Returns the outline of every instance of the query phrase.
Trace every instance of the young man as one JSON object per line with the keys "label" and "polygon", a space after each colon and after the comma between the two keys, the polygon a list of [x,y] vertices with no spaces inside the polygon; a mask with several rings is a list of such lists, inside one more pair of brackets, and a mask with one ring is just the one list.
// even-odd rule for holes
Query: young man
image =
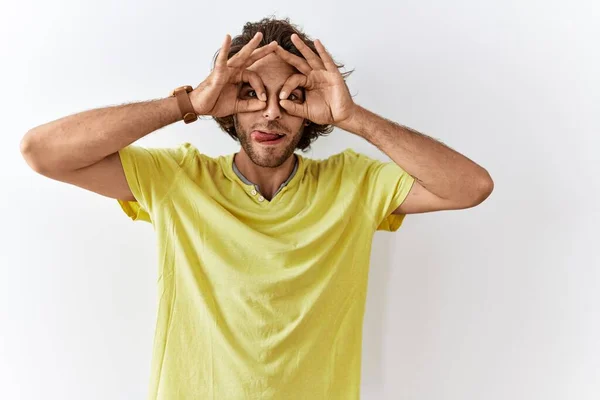
{"label": "young man", "polygon": [[[116,199],[130,218],[151,222],[158,236],[159,300],[149,395],[150,399],[358,399],[360,391],[362,329],[372,237],[376,230],[397,231],[406,214],[474,207],[490,195],[494,184],[487,171],[469,159],[425,135],[378,116],[353,102],[340,70],[319,40],[311,41],[287,20],[265,20],[245,26],[243,33],[232,41],[227,34],[210,76],[196,88],[177,88],[173,96],[155,101],[88,111],[45,124],[28,132],[20,148],[29,165],[41,174]],[[242,144],[238,153],[211,158],[189,142],[173,148],[147,148],[131,145],[140,138],[175,121],[194,122],[198,115],[212,115],[223,129]],[[312,160],[293,151],[304,150],[320,135],[331,132],[334,126],[365,138],[394,160],[384,163],[348,149],[323,160]]]}

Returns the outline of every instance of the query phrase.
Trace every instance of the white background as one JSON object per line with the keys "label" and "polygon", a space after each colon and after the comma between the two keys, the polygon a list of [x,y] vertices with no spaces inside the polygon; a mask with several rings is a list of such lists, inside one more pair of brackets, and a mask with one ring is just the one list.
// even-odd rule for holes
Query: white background
{"label": "white background", "polygon": [[[561,399],[591,400],[600,398],[600,298],[599,213],[600,5],[594,1],[438,1],[298,2],[292,4],[247,2],[84,1],[2,1],[0,16],[2,130],[0,134],[1,223],[0,260],[0,399],[142,399],[146,397],[155,317],[156,243],[151,224],[130,221],[115,200],[34,173],[20,156],[19,141],[29,129],[55,119],[89,109],[166,97],[177,85],[197,85],[209,74],[211,61],[226,33],[239,34],[244,23],[270,15],[289,17],[314,39],[319,38],[336,59],[355,71],[347,81],[357,104],[436,138],[488,169],[496,188],[484,204],[472,209],[407,216],[399,233],[377,232],[374,243],[364,328],[362,399],[450,400]],[[172,146],[188,141],[212,156],[238,151],[239,146],[208,119],[189,125],[179,122],[150,134],[136,143],[147,147]],[[384,161],[388,157],[359,136],[337,129],[329,136],[318,140],[306,157],[323,158],[349,147]]]}

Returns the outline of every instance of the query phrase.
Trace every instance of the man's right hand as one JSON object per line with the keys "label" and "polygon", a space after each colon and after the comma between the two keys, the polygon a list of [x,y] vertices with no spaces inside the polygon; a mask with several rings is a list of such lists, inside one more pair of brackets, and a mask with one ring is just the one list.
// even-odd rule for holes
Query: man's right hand
{"label": "man's right hand", "polygon": [[[278,46],[276,40],[258,49],[256,49],[262,38],[262,33],[258,32],[251,41],[246,44],[241,50],[228,60],[227,59],[231,42],[231,37],[227,35],[222,45],[213,70],[209,76],[190,93],[190,99],[194,109],[198,115],[210,115],[216,117],[223,117],[242,112],[258,111],[266,107],[266,92],[262,81],[256,72],[247,70],[253,63],[270,53],[274,52]],[[248,82],[257,93],[257,98],[246,100],[238,99],[238,85],[242,82]]]}

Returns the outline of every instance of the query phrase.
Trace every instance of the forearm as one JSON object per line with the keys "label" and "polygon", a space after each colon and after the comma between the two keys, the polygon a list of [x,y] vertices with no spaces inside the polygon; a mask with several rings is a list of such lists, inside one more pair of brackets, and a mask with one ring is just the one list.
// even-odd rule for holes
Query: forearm
{"label": "forearm", "polygon": [[470,159],[428,136],[379,116],[362,107],[357,105],[353,117],[343,124],[337,125],[342,129],[361,136],[376,146],[412,176],[429,191],[444,199],[467,199],[479,198],[484,187],[491,179],[487,171]]}
{"label": "forearm", "polygon": [[21,153],[32,168],[40,170],[74,170],[91,165],[112,154],[152,132],[182,119],[175,96],[161,99],[94,109],[82,112],[43,124],[28,131],[21,141]]}

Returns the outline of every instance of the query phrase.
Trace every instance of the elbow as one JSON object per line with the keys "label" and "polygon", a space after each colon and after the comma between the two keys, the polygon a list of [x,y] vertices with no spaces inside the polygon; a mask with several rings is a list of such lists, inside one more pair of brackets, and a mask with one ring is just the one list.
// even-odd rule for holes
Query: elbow
{"label": "elbow", "polygon": [[41,173],[45,169],[44,165],[40,162],[40,157],[36,156],[36,150],[34,138],[34,134],[31,130],[24,135],[19,144],[20,148],[20,152],[22,156],[30,168],[39,173]]}
{"label": "elbow", "polygon": [[30,131],[24,135],[20,141],[20,151],[22,155],[24,155],[30,152],[31,148],[31,142],[30,137],[31,135]]}
{"label": "elbow", "polygon": [[494,189],[494,182],[489,173],[485,169],[482,177],[478,179],[476,186],[475,195],[472,200],[470,207],[476,206],[482,203],[490,196]]}
{"label": "elbow", "polygon": [[20,144],[20,152],[22,156],[25,160],[29,166],[33,168],[32,161],[32,149],[31,132],[27,132],[20,141],[19,146]]}

